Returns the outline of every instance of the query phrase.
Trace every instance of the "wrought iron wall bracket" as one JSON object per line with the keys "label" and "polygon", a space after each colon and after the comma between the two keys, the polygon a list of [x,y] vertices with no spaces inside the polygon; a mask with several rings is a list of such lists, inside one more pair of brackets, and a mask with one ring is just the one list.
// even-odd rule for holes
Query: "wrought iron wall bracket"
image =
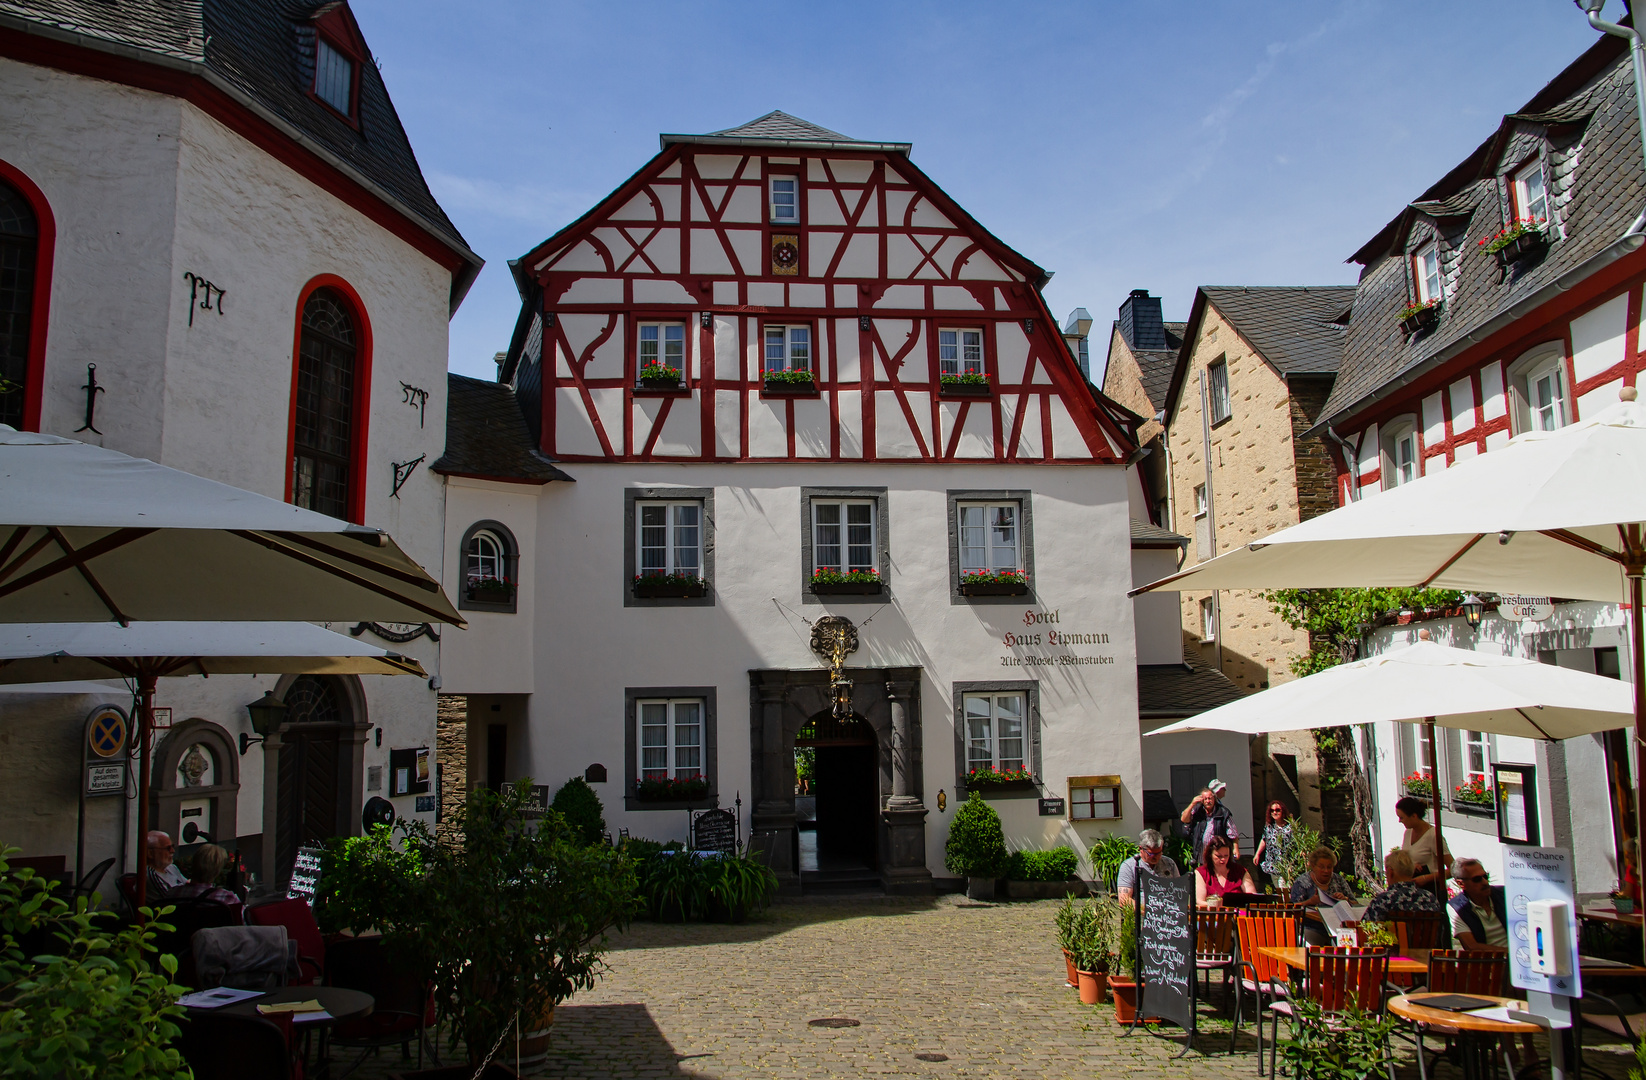
{"label": "wrought iron wall bracket", "polygon": [[393,463],[394,479],[391,497],[399,499],[399,492],[417,466],[426,459],[426,453],[408,461]]}
{"label": "wrought iron wall bracket", "polygon": [[75,429],[75,433],[88,430],[100,435],[104,434],[94,426],[96,399],[96,395],[101,392],[105,392],[105,388],[98,384],[95,375],[96,363],[88,363],[88,383],[81,388],[86,391],[85,418],[83,425],[79,428]]}
{"label": "wrought iron wall bracket", "polygon": [[182,275],[191,284],[191,294],[188,312],[188,325],[192,328],[195,309],[209,311],[214,309],[213,293],[216,293],[215,310],[222,316],[222,301],[226,291],[206,279],[191,272],[186,272]]}

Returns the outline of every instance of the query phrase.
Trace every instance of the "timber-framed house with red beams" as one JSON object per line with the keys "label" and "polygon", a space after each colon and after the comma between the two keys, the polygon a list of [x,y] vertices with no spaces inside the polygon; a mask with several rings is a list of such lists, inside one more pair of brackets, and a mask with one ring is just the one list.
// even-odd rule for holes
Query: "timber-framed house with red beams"
{"label": "timber-framed house with red beams", "polygon": [[[1506,116],[1475,150],[1392,218],[1349,259],[1362,265],[1337,380],[1309,435],[1324,435],[1336,459],[1339,502],[1367,498],[1503,446],[1521,433],[1553,429],[1594,416],[1619,400],[1620,388],[1637,385],[1644,365],[1639,322],[1646,276],[1646,186],[1628,45],[1605,35],[1522,106]],[[1591,739],[1541,744],[1475,732],[1446,732],[1437,751],[1439,789],[1451,804],[1445,835],[1454,854],[1479,858],[1495,874],[1503,864],[1496,815],[1469,795],[1504,781],[1536,789],[1535,842],[1558,846],[1594,843],[1578,826],[1610,829],[1611,858],[1580,860],[1576,887],[1584,893],[1609,890],[1617,880],[1618,853],[1634,822],[1628,741],[1621,730]],[[1626,614],[1611,604],[1555,602],[1537,622],[1502,618],[1492,606],[1477,629],[1456,618],[1431,622],[1437,640],[1627,677]],[[1386,808],[1404,793],[1403,778],[1427,772],[1427,750],[1404,725],[1375,725],[1377,797]],[[1375,631],[1374,651],[1415,639],[1416,626]]]}
{"label": "timber-framed house with red beams", "polygon": [[[447,459],[451,586],[462,593],[496,566],[518,566],[508,610],[479,615],[445,664],[449,692],[502,695],[486,737],[488,776],[594,776],[612,827],[659,839],[684,838],[684,813],[749,804],[740,826],[769,848],[786,885],[833,871],[919,892],[940,876],[947,821],[970,787],[996,799],[1010,834],[1031,845],[1084,844],[1110,830],[1136,831],[1141,799],[1129,570],[1128,469],[1135,418],[1087,383],[1039,292],[1050,275],[987,231],[909,160],[910,144],[861,141],[779,113],[709,135],[662,135],[660,153],[591,210],[512,264],[524,306],[496,385],[455,378]],[[530,446],[498,447],[500,427]],[[467,398],[477,403],[467,428],[456,420]],[[575,482],[556,482],[541,470],[550,462]]]}

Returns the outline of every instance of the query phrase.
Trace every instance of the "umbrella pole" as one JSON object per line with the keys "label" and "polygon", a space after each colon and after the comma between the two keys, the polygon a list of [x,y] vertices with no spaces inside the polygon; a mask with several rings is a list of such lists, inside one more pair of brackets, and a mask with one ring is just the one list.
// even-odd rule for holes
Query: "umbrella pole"
{"label": "umbrella pole", "polygon": [[139,675],[139,704],[136,727],[139,753],[138,774],[138,829],[140,864],[136,875],[135,890],[140,922],[142,918],[140,913],[147,903],[148,856],[147,835],[149,828],[149,738],[152,722],[152,708],[157,679],[153,674],[145,672]]}
{"label": "umbrella pole", "polygon": [[1428,740],[1431,796],[1434,815],[1433,828],[1435,835],[1435,846],[1437,867],[1429,869],[1439,875],[1431,887],[1444,903],[1446,896],[1445,879],[1446,875],[1444,842],[1442,831],[1442,814],[1440,794],[1440,774],[1438,768],[1435,718],[1431,716],[1424,720]]}

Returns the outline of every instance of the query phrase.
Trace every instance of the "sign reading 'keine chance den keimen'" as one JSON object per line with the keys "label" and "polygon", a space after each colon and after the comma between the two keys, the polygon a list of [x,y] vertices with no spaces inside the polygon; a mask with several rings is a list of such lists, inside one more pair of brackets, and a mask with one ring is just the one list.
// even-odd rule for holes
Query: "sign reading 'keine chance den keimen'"
{"label": "sign reading 'keine chance den keimen'", "polygon": [[1000,656],[1001,667],[1031,667],[1100,666],[1113,665],[1116,661],[1112,654],[1094,651],[1094,647],[1108,647],[1109,634],[1086,630],[1064,629],[1061,625],[1060,610],[1055,609],[1049,612],[1029,610],[1022,615],[1023,630],[1007,631],[1001,642],[1015,653]]}

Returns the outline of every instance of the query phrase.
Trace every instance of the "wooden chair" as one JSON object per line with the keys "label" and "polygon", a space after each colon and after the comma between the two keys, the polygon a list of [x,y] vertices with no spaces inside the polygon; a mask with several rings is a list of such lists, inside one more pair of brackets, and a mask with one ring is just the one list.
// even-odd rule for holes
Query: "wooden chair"
{"label": "wooden chair", "polygon": [[1219,907],[1197,907],[1194,912],[1196,951],[1195,963],[1197,971],[1205,977],[1206,995],[1209,999],[1211,971],[1217,970],[1223,973],[1225,1008],[1228,1002],[1232,974],[1236,968],[1235,945],[1235,926],[1241,915],[1237,909]]}
{"label": "wooden chair", "polygon": [[1288,944],[1294,947],[1304,947],[1303,930],[1306,913],[1309,909],[1308,905],[1283,902],[1272,904],[1252,905],[1246,909],[1248,915],[1267,918],[1291,918],[1294,922],[1294,940]]}
{"label": "wooden chair", "polygon": [[[1496,996],[1502,993],[1507,974],[1507,952],[1489,952],[1436,949],[1429,953],[1426,985],[1429,992]],[[1413,1022],[1412,1026],[1420,1080],[1427,1080],[1429,1066],[1447,1054],[1457,1029],[1448,1025]],[[1431,1061],[1425,1061],[1424,1036],[1429,1034],[1440,1035],[1447,1043]]]}
{"label": "wooden chair", "polygon": [[1443,912],[1398,912],[1392,916],[1399,945],[1403,955],[1408,955],[1417,950],[1448,949],[1450,944],[1450,924],[1448,915]]}
{"label": "wooden chair", "polygon": [[1230,1052],[1234,1051],[1244,1013],[1245,994],[1252,994],[1255,1001],[1255,1024],[1258,1040],[1258,1075],[1263,1076],[1263,1045],[1262,1024],[1265,994],[1276,1000],[1286,997],[1289,991],[1289,969],[1283,962],[1262,954],[1261,949],[1268,947],[1291,947],[1295,945],[1296,933],[1295,920],[1290,917],[1260,917],[1249,914],[1236,920],[1239,954],[1238,969],[1240,977],[1235,989],[1235,1008],[1231,1035]]}
{"label": "wooden chair", "polygon": [[[1296,993],[1305,994],[1329,1015],[1355,1009],[1380,1016],[1384,1008],[1384,987],[1388,972],[1389,951],[1384,948],[1367,949],[1334,947],[1308,949],[1305,986]],[[1273,1018],[1270,1045],[1270,1072],[1274,1073],[1277,1057],[1279,1016],[1286,1015],[1290,1024],[1295,1025],[1300,1021],[1292,999],[1272,1001],[1268,1007]],[[1389,1062],[1390,1080],[1395,1080],[1392,1057]]]}

